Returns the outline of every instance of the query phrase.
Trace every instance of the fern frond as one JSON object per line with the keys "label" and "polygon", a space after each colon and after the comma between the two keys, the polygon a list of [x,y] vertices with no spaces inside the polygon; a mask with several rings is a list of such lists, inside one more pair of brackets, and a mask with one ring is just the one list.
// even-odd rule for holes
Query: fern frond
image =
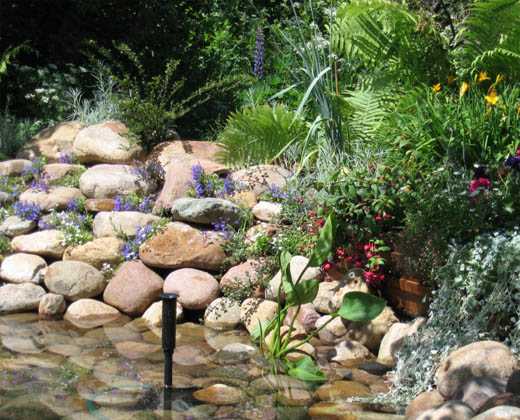
{"label": "fern frond", "polygon": [[467,69],[472,72],[477,72],[483,70],[495,73],[502,73],[512,77],[520,77],[520,0],[479,0],[472,5],[468,18],[464,21],[464,28],[457,40],[461,46],[455,53],[458,60],[458,65],[462,72]]}

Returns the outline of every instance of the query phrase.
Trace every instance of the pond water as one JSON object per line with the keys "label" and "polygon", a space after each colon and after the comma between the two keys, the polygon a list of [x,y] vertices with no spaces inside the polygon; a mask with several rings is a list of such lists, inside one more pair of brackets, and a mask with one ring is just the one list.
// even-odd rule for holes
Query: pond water
{"label": "pond water", "polygon": [[[163,357],[159,330],[149,330],[141,319],[124,318],[102,327],[85,330],[79,329],[64,321],[42,321],[34,314],[14,314],[0,317],[0,419],[36,419],[41,420],[61,418],[74,419],[197,419],[210,418],[243,419],[297,419],[301,418],[344,419],[397,419],[402,417],[382,412],[384,408],[346,402],[349,396],[364,396],[387,390],[386,385],[376,366],[369,363],[358,367],[326,366],[329,383],[317,389],[290,377],[270,374],[267,363],[251,345],[247,333],[241,330],[218,332],[193,323],[178,324],[177,345],[174,357],[174,389],[172,393],[171,411],[165,411],[162,387],[163,373]],[[322,348],[317,356],[326,359],[328,349]]]}

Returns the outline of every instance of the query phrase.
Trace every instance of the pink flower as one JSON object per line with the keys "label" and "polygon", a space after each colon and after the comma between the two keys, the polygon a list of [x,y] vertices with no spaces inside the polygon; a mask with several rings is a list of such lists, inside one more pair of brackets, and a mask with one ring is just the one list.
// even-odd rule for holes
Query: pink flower
{"label": "pink flower", "polygon": [[346,254],[346,252],[344,248],[341,247],[336,250],[336,256],[341,259],[345,258]]}
{"label": "pink flower", "polygon": [[370,271],[365,271],[363,275],[364,277],[365,282],[369,285],[373,286],[379,284],[384,281],[384,274]]}
{"label": "pink flower", "polygon": [[516,151],[516,156],[519,157],[520,157],[520,146]]}
{"label": "pink flower", "polygon": [[479,188],[488,189],[492,188],[491,187],[491,181],[487,178],[482,177],[475,179],[471,180],[469,187],[469,192],[472,193],[476,192]]}
{"label": "pink flower", "polygon": [[322,264],[321,268],[324,272],[328,272],[329,271],[333,268],[333,264],[331,262],[327,261]]}

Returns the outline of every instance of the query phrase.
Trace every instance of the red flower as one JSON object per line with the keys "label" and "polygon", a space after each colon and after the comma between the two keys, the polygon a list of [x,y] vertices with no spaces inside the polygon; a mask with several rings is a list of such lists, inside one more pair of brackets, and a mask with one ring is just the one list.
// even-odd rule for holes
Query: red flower
{"label": "red flower", "polygon": [[379,284],[384,281],[384,274],[371,271],[365,271],[363,275],[364,277],[365,282],[369,285],[374,286]]}
{"label": "red flower", "polygon": [[322,264],[321,268],[324,272],[328,272],[329,271],[333,268],[333,264],[331,262],[327,261],[326,261]]}
{"label": "red flower", "polygon": [[381,222],[383,219],[383,215],[382,217],[379,213],[375,215],[374,220],[377,222]]}
{"label": "red flower", "polygon": [[315,220],[315,225],[320,226],[318,227],[323,227],[325,223],[325,220],[322,218],[320,218]]}
{"label": "red flower", "polygon": [[336,256],[340,259],[344,259],[346,255],[346,250],[342,247],[338,248],[337,248],[336,252]]}
{"label": "red flower", "polygon": [[516,151],[516,156],[519,157],[520,157],[520,146]]}
{"label": "red flower", "polygon": [[488,178],[480,177],[481,178],[473,179],[470,183],[469,190],[470,194],[475,192],[480,188],[486,189],[490,189],[491,187],[491,182]]}

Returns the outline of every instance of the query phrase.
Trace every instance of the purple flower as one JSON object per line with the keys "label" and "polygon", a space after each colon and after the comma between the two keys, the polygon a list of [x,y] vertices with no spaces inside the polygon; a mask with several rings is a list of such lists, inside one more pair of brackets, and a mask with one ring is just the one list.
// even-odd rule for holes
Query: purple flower
{"label": "purple flower", "polygon": [[278,199],[286,199],[290,196],[287,193],[282,191],[277,185],[273,184],[272,183],[269,187],[269,193],[273,198]]}
{"label": "purple flower", "polygon": [[510,168],[513,169],[520,170],[520,156],[516,155],[518,156],[509,156],[506,160],[504,164],[505,166]]}
{"label": "purple flower", "polygon": [[125,243],[122,250],[122,254],[125,260],[129,261],[138,258],[139,252],[139,248],[150,236],[153,232],[153,224],[147,224],[147,225],[139,227],[136,232],[135,238],[130,240]]}
{"label": "purple flower", "polygon": [[153,207],[154,202],[152,196],[147,196],[139,203],[138,207],[138,211],[146,213],[151,211]]}
{"label": "purple flower", "polygon": [[49,186],[45,179],[41,178],[37,180],[33,180],[30,185],[30,188],[33,190],[43,192],[49,192]]}
{"label": "purple flower", "polygon": [[79,212],[81,207],[79,201],[76,199],[71,199],[67,204],[67,211],[74,212]]}
{"label": "purple flower", "polygon": [[258,79],[262,79],[264,76],[264,67],[265,43],[265,39],[262,27],[258,27],[256,34],[256,40],[254,60],[253,73]]}
{"label": "purple flower", "polygon": [[195,191],[196,197],[200,198],[206,196],[206,187],[204,184],[204,171],[200,163],[192,166],[191,172],[192,174],[192,181],[193,187]]}
{"label": "purple flower", "polygon": [[235,192],[235,185],[231,178],[227,177],[224,179],[223,190],[223,194],[226,195],[233,195]]}
{"label": "purple flower", "polygon": [[213,230],[218,233],[222,235],[225,239],[229,239],[231,237],[232,233],[227,221],[223,219],[219,219],[219,220],[213,223],[212,224]]}
{"label": "purple flower", "polygon": [[38,222],[38,229],[41,230],[48,230],[53,229],[57,226],[55,226],[51,223],[42,219],[41,218]]}
{"label": "purple flower", "polygon": [[71,154],[69,153],[62,152],[59,154],[58,161],[59,163],[66,164],[71,164],[73,163],[73,159]]}
{"label": "purple flower", "polygon": [[25,220],[37,222],[41,215],[42,210],[37,204],[28,202],[24,202],[18,201],[13,206],[14,211],[17,216]]}

